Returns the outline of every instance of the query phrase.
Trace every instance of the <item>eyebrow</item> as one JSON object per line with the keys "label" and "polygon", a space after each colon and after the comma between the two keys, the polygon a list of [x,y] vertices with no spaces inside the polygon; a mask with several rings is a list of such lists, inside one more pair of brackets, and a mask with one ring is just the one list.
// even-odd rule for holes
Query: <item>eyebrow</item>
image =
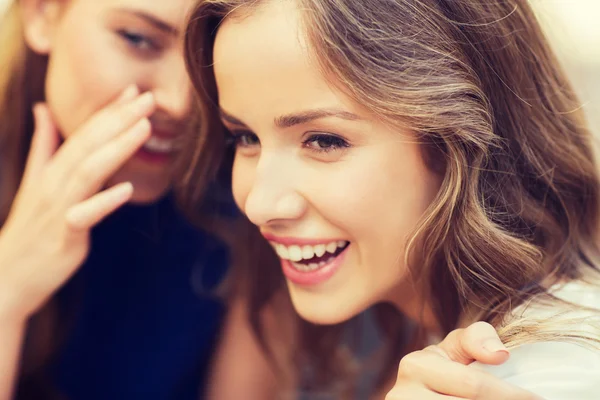
{"label": "eyebrow", "polygon": [[[275,118],[274,125],[280,128],[289,128],[294,126],[308,123],[320,119],[333,117],[353,121],[363,119],[359,116],[350,112],[333,108],[323,108],[319,109],[309,110],[281,116]],[[225,111],[221,107],[220,112],[221,118],[225,121],[234,125],[242,126],[246,126],[243,122]]]}
{"label": "eyebrow", "polygon": [[140,10],[127,8],[120,8],[116,11],[118,11],[129,14],[144,20],[148,23],[152,25],[156,28],[164,32],[175,36],[179,36],[179,30],[173,26],[168,23],[149,13]]}

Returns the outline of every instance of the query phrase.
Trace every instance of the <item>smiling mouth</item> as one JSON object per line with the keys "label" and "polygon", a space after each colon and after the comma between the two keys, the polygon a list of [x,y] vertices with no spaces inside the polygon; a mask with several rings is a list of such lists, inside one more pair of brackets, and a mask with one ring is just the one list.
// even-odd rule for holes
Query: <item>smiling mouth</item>
{"label": "smiling mouth", "polygon": [[346,241],[337,241],[316,245],[292,245],[288,246],[278,243],[270,242],[280,258],[284,260],[288,260],[295,269],[301,272],[312,272],[329,264],[339,256],[349,246],[350,242]]}
{"label": "smiling mouth", "polygon": [[151,153],[158,154],[166,155],[174,153],[178,148],[178,138],[172,137],[166,138],[158,136],[151,136],[142,147],[145,150]]}

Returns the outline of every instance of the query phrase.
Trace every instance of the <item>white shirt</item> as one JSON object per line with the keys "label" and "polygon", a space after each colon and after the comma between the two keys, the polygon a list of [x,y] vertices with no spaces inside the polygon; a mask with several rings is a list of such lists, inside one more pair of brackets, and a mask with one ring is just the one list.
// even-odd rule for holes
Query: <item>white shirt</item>
{"label": "white shirt", "polygon": [[[511,355],[508,361],[498,367],[476,363],[470,365],[486,371],[510,383],[523,388],[548,400],[600,400],[600,344],[585,345],[569,342],[550,341],[522,345],[510,350]],[[555,296],[575,304],[600,309],[600,287],[578,282],[572,282],[550,289]],[[596,338],[600,331],[593,327],[600,327],[600,311],[576,311],[576,317],[585,317],[588,324],[577,328]],[[550,316],[550,309],[531,306],[521,310],[528,321],[532,318],[542,320]]]}

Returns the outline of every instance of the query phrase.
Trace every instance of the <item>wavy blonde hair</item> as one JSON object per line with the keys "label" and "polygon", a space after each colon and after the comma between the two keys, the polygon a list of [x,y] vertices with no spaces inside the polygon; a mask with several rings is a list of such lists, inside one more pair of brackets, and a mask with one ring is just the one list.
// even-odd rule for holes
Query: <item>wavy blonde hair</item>
{"label": "wavy blonde hair", "polygon": [[[412,275],[418,277],[445,334],[463,323],[483,319],[499,327],[503,340],[514,343],[545,338],[561,334],[550,325],[517,329],[518,324],[506,325],[506,319],[516,305],[547,294],[547,287],[557,282],[583,278],[590,271],[598,272],[599,177],[589,132],[579,102],[549,46],[526,0],[471,1],[467,0],[295,0],[312,55],[325,75],[354,101],[365,105],[385,122],[414,131],[423,141],[424,156],[430,165],[444,176],[441,190],[414,233],[405,259],[420,260]],[[266,2],[258,0],[201,0],[193,13],[186,39],[188,69],[202,102],[203,125],[188,177],[194,183],[213,178],[217,169],[231,169],[231,154],[225,150],[223,128],[218,119],[218,95],[212,69],[212,50],[216,31],[223,18],[238,18]],[[283,285],[281,275],[266,248],[255,260],[249,277],[253,323],[261,337],[259,311]],[[321,328],[302,323],[305,334],[298,353],[320,361],[328,359],[322,355],[339,339],[339,327]],[[388,340],[390,347],[387,372],[410,347],[403,340]],[[401,319],[385,319],[389,338],[396,338],[402,328]],[[331,373],[326,378],[345,376],[334,361],[320,364]],[[264,276],[273,276],[272,282],[264,282]],[[338,330],[330,336],[322,332]]]}

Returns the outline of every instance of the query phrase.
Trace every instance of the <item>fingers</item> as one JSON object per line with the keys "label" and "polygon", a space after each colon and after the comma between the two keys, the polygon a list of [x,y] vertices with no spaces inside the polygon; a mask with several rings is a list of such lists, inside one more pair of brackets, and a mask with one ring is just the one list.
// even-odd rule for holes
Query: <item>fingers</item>
{"label": "fingers", "polygon": [[33,108],[34,124],[35,128],[24,174],[24,180],[28,180],[32,177],[37,177],[54,154],[58,146],[59,140],[58,134],[51,115],[50,111],[46,105],[42,103],[38,103]]}
{"label": "fingers", "polygon": [[464,398],[446,395],[433,392],[421,385],[415,384],[410,384],[395,388],[390,391],[385,398],[385,400],[464,400]]}
{"label": "fingers", "polygon": [[535,398],[531,393],[505,382],[486,372],[449,360],[436,352],[427,349],[422,351],[411,353],[403,358],[400,364],[398,376],[398,382],[406,381],[419,382],[431,391],[473,400],[530,400]]}
{"label": "fingers", "polygon": [[131,89],[128,94],[123,95],[112,104],[96,114],[75,133],[65,143],[58,151],[52,162],[59,171],[59,176],[67,175],[78,168],[80,164],[94,152],[130,128],[142,119],[147,117],[153,112],[155,105],[153,93],[147,92],[130,100],[128,96],[135,95],[138,89]]}
{"label": "fingers", "polygon": [[468,364],[474,361],[478,361],[483,363],[496,365],[504,363],[509,357],[509,353],[507,349],[501,342],[495,329],[490,324],[483,322],[477,322],[464,329],[459,329],[452,332],[437,346],[446,354],[449,359],[464,364]]}
{"label": "fingers", "polygon": [[134,99],[139,95],[139,90],[136,84],[131,84],[120,94],[114,102],[115,105],[125,104],[125,103]]}
{"label": "fingers", "polygon": [[92,195],[101,188],[106,180],[117,172],[136,152],[148,139],[151,133],[151,126],[149,121],[144,118],[133,126],[126,132],[101,148],[85,160],[76,171],[73,172],[74,178],[69,183],[66,188],[66,202],[71,203],[78,202]]}
{"label": "fingers", "polygon": [[81,231],[90,229],[110,214],[127,202],[131,197],[133,192],[133,188],[132,184],[128,182],[124,182],[116,185],[111,188],[99,193],[92,197],[70,208],[65,215],[68,226],[75,231]]}

